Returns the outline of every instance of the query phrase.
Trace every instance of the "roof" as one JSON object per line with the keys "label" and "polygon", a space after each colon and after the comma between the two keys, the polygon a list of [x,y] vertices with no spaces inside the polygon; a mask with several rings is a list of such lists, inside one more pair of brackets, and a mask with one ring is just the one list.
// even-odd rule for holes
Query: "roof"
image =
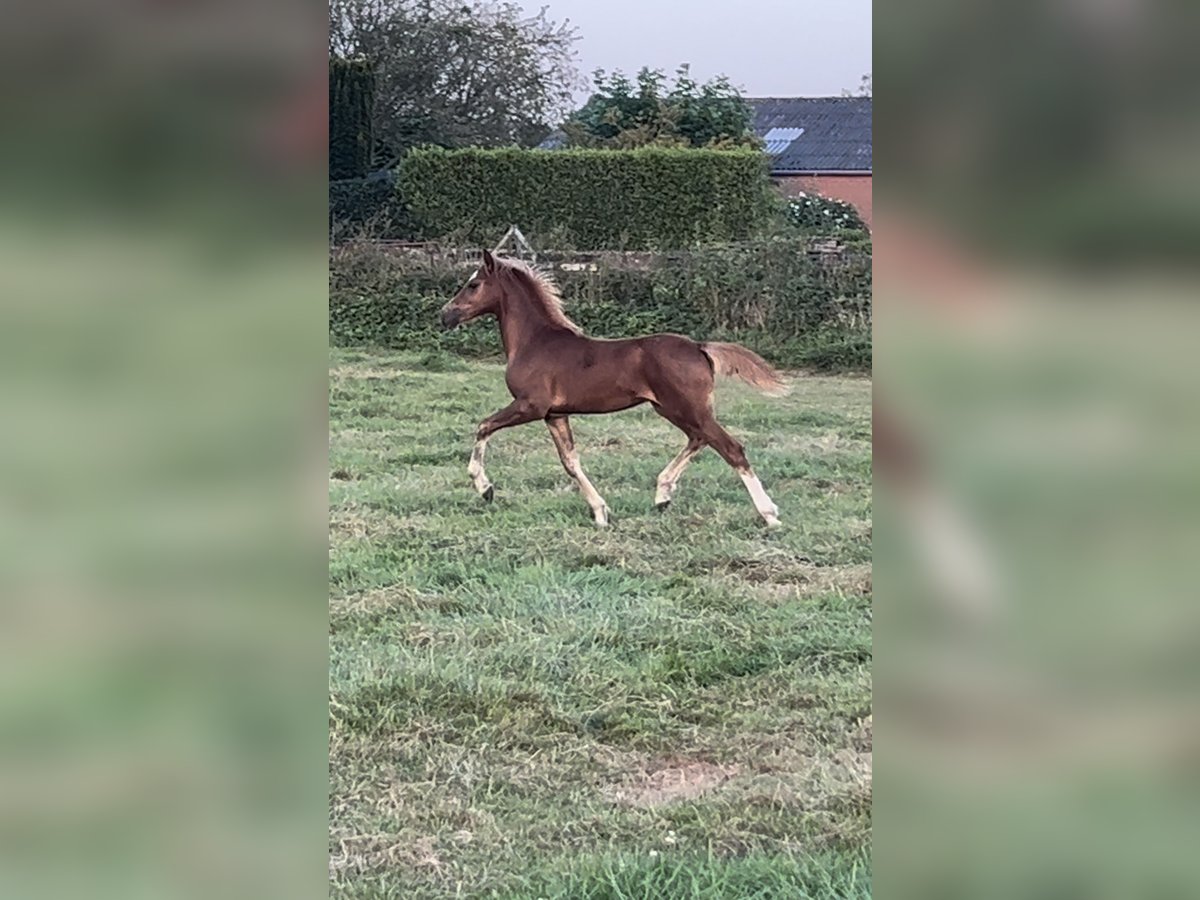
{"label": "roof", "polygon": [[872,169],[872,99],[868,97],[832,97],[828,98],[746,98],[755,110],[754,129],[766,144],[767,152],[772,156],[771,173],[775,175],[844,171],[870,173]]}
{"label": "roof", "polygon": [[[754,130],[764,141],[767,153],[771,155],[771,174],[778,175],[841,171],[867,173],[872,172],[872,99],[868,97],[827,97],[823,98],[746,98],[754,110]],[[557,129],[537,146],[541,149],[559,149],[567,146],[567,137],[561,129]]]}
{"label": "roof", "polygon": [[568,147],[568,141],[566,133],[560,128],[554,130],[542,141],[537,145],[537,149],[562,149]]}

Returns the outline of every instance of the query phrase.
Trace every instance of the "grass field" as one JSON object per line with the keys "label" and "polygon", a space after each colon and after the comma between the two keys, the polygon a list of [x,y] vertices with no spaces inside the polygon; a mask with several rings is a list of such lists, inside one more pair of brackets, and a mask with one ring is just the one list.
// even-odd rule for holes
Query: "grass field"
{"label": "grass field", "polygon": [[871,623],[870,383],[867,379],[796,376],[790,396],[768,399],[730,381],[718,385],[717,415],[742,442],[781,512],[784,528],[766,531],[737,476],[709,449],[696,458],[666,513],[653,510],[654,477],[683,445],[683,436],[647,408],[572,420],[583,466],[612,509],[614,527],[600,530],[558,460],[543,424],[502,431],[489,444],[488,473],[497,490],[491,506],[475,495],[465,469],[476,421],[508,402],[501,364],[363,351],[333,351],[330,378],[330,875],[334,897],[675,898],[866,897],[870,895]]}

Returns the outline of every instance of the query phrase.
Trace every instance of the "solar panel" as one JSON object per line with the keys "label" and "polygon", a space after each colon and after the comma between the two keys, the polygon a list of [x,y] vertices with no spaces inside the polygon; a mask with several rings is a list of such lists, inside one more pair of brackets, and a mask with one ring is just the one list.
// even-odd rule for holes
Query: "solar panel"
{"label": "solar panel", "polygon": [[768,130],[763,136],[766,152],[774,155],[782,152],[797,138],[804,132],[804,127],[775,127]]}

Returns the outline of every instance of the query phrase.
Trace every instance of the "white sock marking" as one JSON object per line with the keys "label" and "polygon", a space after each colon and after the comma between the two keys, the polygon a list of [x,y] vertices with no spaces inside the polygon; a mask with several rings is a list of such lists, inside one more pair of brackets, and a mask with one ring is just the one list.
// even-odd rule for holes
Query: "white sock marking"
{"label": "white sock marking", "polygon": [[691,449],[685,448],[663,470],[658,477],[656,488],[655,503],[660,505],[670,501],[677,487],[678,480],[684,470],[701,448]]}
{"label": "white sock marking", "polygon": [[768,496],[755,473],[748,469],[739,473],[752,499],[757,510],[769,526],[776,526],[780,524],[778,509]]}
{"label": "white sock marking", "polygon": [[486,475],[484,468],[484,461],[487,439],[485,438],[476,442],[468,466],[468,472],[476,489],[482,496],[491,485]]}
{"label": "white sock marking", "polygon": [[586,502],[592,510],[597,525],[604,526],[608,525],[608,508],[605,502],[583,471],[579,463],[578,456],[574,450],[567,455],[567,467],[569,472],[577,482]]}

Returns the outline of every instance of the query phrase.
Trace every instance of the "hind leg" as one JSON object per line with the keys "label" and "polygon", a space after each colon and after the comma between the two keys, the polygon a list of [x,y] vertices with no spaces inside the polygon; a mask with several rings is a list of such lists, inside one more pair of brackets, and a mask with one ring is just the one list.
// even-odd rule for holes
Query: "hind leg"
{"label": "hind leg", "polygon": [[697,397],[688,395],[669,386],[660,386],[658,401],[653,404],[654,411],[679,429],[688,437],[688,444],[662,471],[656,481],[655,506],[662,511],[669,505],[677,487],[678,479],[691,461],[707,444],[701,432],[701,423],[711,415],[711,389]]}
{"label": "hind leg", "polygon": [[664,469],[658,476],[656,484],[655,505],[660,509],[665,509],[670,503],[677,486],[678,479],[693,457],[701,451],[706,445],[704,440],[697,436],[690,436],[686,446]]}
{"label": "hind leg", "polygon": [[[758,512],[770,528],[780,525],[778,509],[766,493],[750,465],[742,445],[720,426],[712,411],[712,373],[706,364],[703,372],[696,372],[691,382],[669,381],[654,385],[658,401],[654,407],[657,412],[688,435],[689,443],[685,451],[670,464],[662,475],[672,474],[676,479],[683,466],[674,469],[686,454],[689,460],[694,453],[687,455],[694,442],[698,444],[697,450],[706,445],[712,447],[741,477]],[[663,496],[660,477],[660,492],[656,500]]]}
{"label": "hind leg", "polygon": [[713,417],[702,424],[702,433],[706,441],[740,476],[758,512],[770,528],[780,526],[779,511],[765,491],[749,463],[742,445],[720,426]]}

